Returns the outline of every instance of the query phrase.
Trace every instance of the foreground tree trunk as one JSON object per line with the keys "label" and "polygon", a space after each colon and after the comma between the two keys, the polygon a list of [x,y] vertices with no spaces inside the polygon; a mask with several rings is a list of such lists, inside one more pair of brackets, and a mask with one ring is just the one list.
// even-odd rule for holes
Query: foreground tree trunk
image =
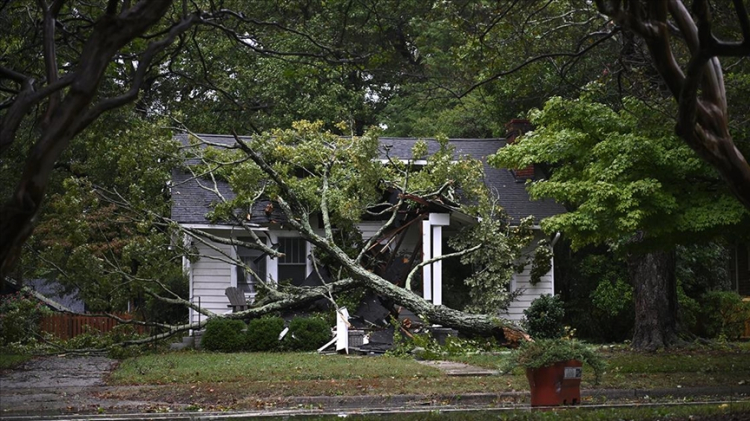
{"label": "foreground tree trunk", "polygon": [[[718,57],[747,57],[750,53],[750,18],[743,0],[732,0],[739,29],[734,35],[738,38],[741,34],[742,42],[721,40],[718,35],[722,31],[714,31],[715,22],[708,1],[660,0],[639,1],[595,0],[598,10],[609,17],[616,23],[644,40],[651,55],[654,68],[658,71],[679,107],[675,132],[705,161],[714,167],[722,176],[733,193],[744,206],[750,209],[750,167],[745,157],[734,143],[729,132],[729,116],[722,68]],[[687,47],[689,54],[685,56],[683,47]],[[687,8],[688,4],[692,5],[692,12]]]}
{"label": "foreground tree trunk", "polygon": [[628,259],[628,269],[630,277],[634,284],[634,296],[636,317],[632,345],[634,349],[650,351],[675,345],[679,340],[677,333],[677,293],[675,273],[675,256],[673,251],[666,252],[659,251],[642,254],[633,254]]}

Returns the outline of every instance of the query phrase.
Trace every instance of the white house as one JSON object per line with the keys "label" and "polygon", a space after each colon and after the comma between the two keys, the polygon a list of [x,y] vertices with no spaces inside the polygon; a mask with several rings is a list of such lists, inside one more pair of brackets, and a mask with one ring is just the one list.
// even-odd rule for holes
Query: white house
{"label": "white house", "polygon": [[[232,286],[242,289],[250,300],[255,294],[254,287],[239,267],[232,264],[231,260],[238,258],[252,267],[268,281],[288,279],[295,285],[304,284],[314,272],[310,258],[310,245],[283,225],[283,214],[269,202],[255,203],[248,217],[259,237],[285,254],[283,258],[274,258],[254,250],[193,239],[192,243],[201,257],[196,261],[185,260],[184,265],[190,280],[190,300],[213,312],[222,313],[229,311],[225,288]],[[524,186],[526,179],[533,176],[534,170],[517,171],[493,168],[487,165],[486,158],[508,143],[505,139],[453,139],[449,141],[455,149],[456,156],[471,156],[485,163],[485,183],[498,194],[500,205],[504,207],[509,217],[516,221],[528,216],[534,216],[537,222],[544,218],[564,211],[563,207],[549,200],[530,201]],[[399,250],[415,251],[410,254],[424,260],[443,254],[443,240],[459,230],[463,225],[472,223],[472,219],[455,208],[436,203],[429,205],[420,217],[402,221],[398,227]],[[177,171],[173,174],[171,218],[185,227],[202,229],[217,236],[239,238],[247,236],[247,232],[233,225],[211,225],[205,216],[217,200],[216,192],[205,186],[185,172]],[[521,290],[518,299],[498,315],[518,321],[531,301],[543,294],[554,294],[554,276],[551,270],[535,285],[531,285],[528,270],[514,276],[511,287],[514,291]],[[441,261],[423,268],[421,289],[424,297],[436,304],[444,304],[442,281],[444,270]],[[390,158],[409,158],[417,138],[380,138],[381,145],[388,149]],[[403,265],[398,264],[406,259],[399,259],[383,268],[384,275],[391,281],[400,282],[405,274]],[[365,220],[358,226],[365,239],[373,236],[383,221]],[[198,135],[209,143],[230,145],[236,142],[232,136],[210,135]],[[220,195],[231,199],[232,193],[226,184],[218,185]],[[438,150],[438,143],[431,139],[422,139],[428,143],[428,154]],[[190,321],[196,321],[202,316],[191,310]],[[186,145],[188,136],[182,135],[177,137]],[[543,236],[537,226],[538,236]]]}

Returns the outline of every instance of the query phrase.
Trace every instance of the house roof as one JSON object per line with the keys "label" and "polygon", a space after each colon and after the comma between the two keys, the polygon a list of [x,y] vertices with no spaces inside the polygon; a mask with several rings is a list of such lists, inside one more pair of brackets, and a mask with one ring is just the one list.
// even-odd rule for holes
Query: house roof
{"label": "house roof", "polygon": [[[528,216],[534,216],[537,224],[542,219],[565,211],[563,207],[550,199],[531,201],[525,187],[525,179],[517,179],[510,170],[495,168],[487,164],[487,157],[506,145],[505,139],[449,139],[450,144],[455,147],[455,159],[459,159],[465,155],[483,161],[487,185],[497,193],[499,203],[514,222]],[[209,190],[214,184],[205,181],[199,182],[183,171],[177,170],[173,172],[172,189],[172,219],[180,223],[189,224],[204,224],[209,223],[205,216],[217,200],[216,194]],[[396,159],[409,159],[414,145],[420,139],[412,138],[404,138],[380,137],[382,158],[386,158],[385,152],[386,148],[390,157]],[[234,137],[227,135],[199,134],[198,136],[206,142],[230,146],[235,143]],[[250,222],[260,222],[267,219],[267,202],[255,204]],[[226,183],[219,183],[218,190],[226,199],[235,197]],[[427,143],[429,155],[435,153],[440,146],[435,139],[422,139]],[[182,134],[175,137],[184,144],[187,144],[188,135]],[[277,213],[272,213],[269,218],[282,217]]]}

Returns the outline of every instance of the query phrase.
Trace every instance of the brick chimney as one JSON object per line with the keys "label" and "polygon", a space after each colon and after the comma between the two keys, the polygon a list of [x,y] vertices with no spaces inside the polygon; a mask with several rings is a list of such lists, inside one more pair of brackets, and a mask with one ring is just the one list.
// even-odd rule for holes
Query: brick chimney
{"label": "brick chimney", "polygon": [[[506,131],[506,140],[508,144],[513,144],[519,136],[533,129],[533,127],[529,120],[523,119],[513,119],[505,125]],[[533,164],[525,168],[519,169],[512,169],[511,171],[516,179],[534,179],[535,169]]]}

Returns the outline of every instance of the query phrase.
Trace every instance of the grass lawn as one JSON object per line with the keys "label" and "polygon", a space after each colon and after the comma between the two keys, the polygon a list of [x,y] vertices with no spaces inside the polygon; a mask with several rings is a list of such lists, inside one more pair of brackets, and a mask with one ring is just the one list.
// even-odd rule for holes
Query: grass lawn
{"label": "grass lawn", "polygon": [[[243,408],[266,407],[271,403],[292,396],[394,395],[407,394],[436,395],[446,394],[495,393],[529,390],[527,380],[520,370],[510,374],[486,377],[451,377],[411,359],[336,355],[321,355],[313,353],[243,353],[229,354],[202,352],[177,352],[157,355],[147,355],[123,361],[109,379],[110,385],[142,385],[131,392],[126,388],[118,392],[119,398],[137,398],[144,395],[167,402],[189,402],[203,408]],[[619,348],[602,350],[609,364],[600,385],[593,385],[585,373],[582,388],[636,389],[739,385],[750,383],[750,348],[744,344],[736,348],[687,350],[646,354],[638,354]],[[504,356],[500,354],[452,358],[483,367],[496,368]]]}
{"label": "grass lawn", "polygon": [[181,352],[158,355],[148,355],[124,361],[110,378],[110,382],[116,384],[164,384],[168,383],[189,384],[208,382],[284,382],[377,379],[397,378],[401,379],[438,378],[442,375],[437,369],[421,365],[412,360],[392,357],[373,357],[334,355],[324,355],[313,353],[239,353],[231,354],[200,352]]}
{"label": "grass lawn", "polygon": [[[622,347],[602,347],[601,352],[607,362],[607,369],[603,376],[599,385],[592,384],[585,374],[581,388],[594,388],[624,389],[635,388],[641,389],[658,388],[712,386],[725,385],[750,384],[750,342],[738,342],[718,348],[695,347],[668,352],[644,353],[636,353]],[[502,355],[475,355],[455,357],[449,359],[487,368],[496,368]],[[517,369],[512,375],[523,376],[523,370]]]}

